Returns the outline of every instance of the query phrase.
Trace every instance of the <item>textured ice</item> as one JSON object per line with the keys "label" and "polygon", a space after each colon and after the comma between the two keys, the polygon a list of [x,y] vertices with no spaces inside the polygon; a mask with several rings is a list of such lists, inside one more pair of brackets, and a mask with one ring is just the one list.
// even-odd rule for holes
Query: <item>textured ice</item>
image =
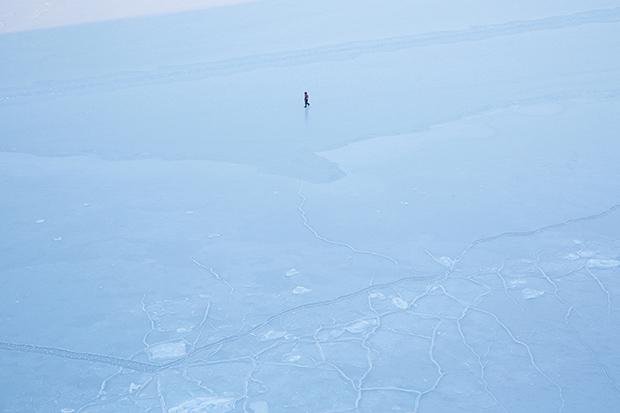
{"label": "textured ice", "polygon": [[523,279],[514,279],[509,281],[509,285],[513,288],[517,288],[522,285],[527,284],[527,280]]}
{"label": "textured ice", "polygon": [[400,297],[393,297],[392,300],[393,305],[400,309],[405,310],[409,307],[409,304],[405,300]]}
{"label": "textured ice", "polygon": [[568,260],[574,261],[579,259],[582,257],[577,253],[570,253],[564,256],[564,258]]}
{"label": "textured ice", "polygon": [[529,300],[537,298],[541,296],[545,293],[545,291],[533,289],[534,288],[525,288],[521,291],[524,298]]}
{"label": "textured ice", "polygon": [[576,253],[578,254],[580,258],[589,258],[593,257],[597,255],[597,251],[587,250],[581,250]]}
{"label": "textured ice", "polygon": [[302,359],[302,356],[297,354],[291,354],[286,357],[286,361],[293,363],[297,362]]}
{"label": "textured ice", "polygon": [[[615,412],[620,404],[620,139],[620,4],[615,0],[433,2],[404,0],[261,0],[229,7],[0,35],[0,412],[159,413],[182,412],[279,413]],[[0,2],[0,24],[44,10],[26,10],[38,0]],[[299,97],[308,89],[313,105],[305,111]],[[49,2],[55,13],[78,2]]]}
{"label": "textured ice", "polygon": [[620,260],[612,259],[589,259],[587,263],[587,264],[589,268],[604,269],[609,269],[613,268],[620,267]]}
{"label": "textured ice", "polygon": [[376,299],[381,299],[381,300],[386,298],[384,294],[380,292],[372,292],[368,294],[369,298]]}
{"label": "textured ice", "polygon": [[186,342],[173,342],[171,343],[164,343],[152,345],[148,349],[151,359],[156,360],[161,360],[172,359],[184,356],[186,353]]}
{"label": "textured ice", "polygon": [[285,331],[273,330],[269,330],[262,335],[262,340],[265,341],[275,340],[286,337],[287,332]]}
{"label": "textured ice", "polygon": [[263,401],[256,401],[251,403],[250,403],[249,407],[251,412],[254,413],[269,413],[269,406],[267,402]]}
{"label": "textured ice", "polygon": [[443,256],[442,256],[437,259],[438,263],[439,263],[447,268],[451,268],[454,264],[454,260],[449,257]]}
{"label": "textured ice", "polygon": [[292,291],[293,294],[296,295],[301,295],[306,294],[312,291],[312,290],[303,286],[296,286]]}
{"label": "textured ice", "polygon": [[346,327],[345,330],[351,333],[356,334],[362,333],[367,331],[371,328],[375,326],[378,322],[374,319],[370,319],[372,320],[362,320],[351,324]]}
{"label": "textured ice", "polygon": [[129,393],[134,393],[139,390],[142,389],[142,386],[133,382],[129,384]]}
{"label": "textured ice", "polygon": [[225,413],[233,411],[235,403],[234,404],[234,399],[230,398],[214,397],[201,397],[186,401],[179,405],[168,410],[168,413]]}

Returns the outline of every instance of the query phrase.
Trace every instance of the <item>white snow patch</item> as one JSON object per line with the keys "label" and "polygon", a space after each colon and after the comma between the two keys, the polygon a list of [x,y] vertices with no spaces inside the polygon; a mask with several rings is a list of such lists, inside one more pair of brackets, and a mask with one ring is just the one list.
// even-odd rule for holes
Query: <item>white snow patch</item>
{"label": "white snow patch", "polygon": [[45,222],[45,219],[39,219],[35,221],[37,224],[41,224]]}
{"label": "white snow patch", "polygon": [[74,409],[70,408],[63,408],[59,411],[62,413],[74,413],[75,411]]}
{"label": "white snow patch", "polygon": [[596,251],[587,250],[583,250],[576,253],[582,258],[591,258],[595,256],[596,255]]}
{"label": "white snow patch", "polygon": [[589,268],[602,269],[606,269],[615,268],[620,266],[620,262],[619,260],[611,259],[589,259],[587,265]]}
{"label": "white snow patch", "polygon": [[186,343],[181,341],[179,342],[174,342],[157,344],[149,347],[150,358],[154,360],[171,359],[181,357],[186,355]]}
{"label": "white snow patch", "polygon": [[269,330],[269,331],[262,335],[261,341],[275,340],[286,336],[286,331],[273,330]]}
{"label": "white snow patch", "polygon": [[564,258],[568,260],[574,261],[577,260],[581,258],[579,254],[577,253],[570,253],[564,256]]}
{"label": "white snow patch", "polygon": [[370,292],[368,296],[373,299],[384,299],[386,298],[385,295],[380,292]]}
{"label": "white snow patch", "polygon": [[268,404],[266,401],[256,401],[249,404],[250,410],[251,408],[252,413],[269,413],[269,409]]}
{"label": "white snow patch", "polygon": [[186,401],[179,405],[168,410],[168,413],[224,413],[232,411],[234,408],[234,398],[214,397],[200,397],[187,401]]}
{"label": "white snow patch", "polygon": [[63,238],[60,236],[56,237],[54,237],[53,240],[57,242],[62,241]]}
{"label": "white snow patch", "polygon": [[132,382],[129,386],[129,393],[131,394],[141,389],[143,387],[140,385]]}
{"label": "white snow patch", "polygon": [[312,291],[312,290],[302,286],[296,286],[292,291],[293,294],[295,295],[299,295],[306,294]]}
{"label": "white snow patch", "polygon": [[292,362],[290,363],[296,362],[300,360],[301,360],[301,356],[297,354],[291,354],[293,355],[289,355],[284,359],[288,362]]}
{"label": "white snow patch", "polygon": [[392,300],[392,304],[398,308],[404,310],[408,309],[409,305],[405,300],[399,297],[393,297]]}
{"label": "white snow patch", "polygon": [[512,288],[515,288],[522,285],[527,284],[527,281],[523,279],[513,279],[515,280],[510,280],[509,283]]}
{"label": "white snow patch", "polygon": [[454,264],[454,260],[451,258],[446,256],[442,256],[438,258],[437,259],[436,261],[440,264],[448,268],[452,268]]}
{"label": "white snow patch", "polygon": [[287,271],[286,270],[285,276],[288,277],[292,277],[297,275],[301,273],[295,268],[292,268]]}
{"label": "white snow patch", "polygon": [[541,290],[539,290],[528,288],[526,288],[522,290],[522,294],[524,298],[529,300],[537,298],[543,295],[545,292]]}
{"label": "white snow patch", "polygon": [[351,324],[344,329],[352,334],[356,334],[365,332],[371,327],[376,325],[376,320],[372,319],[374,320],[362,320]]}

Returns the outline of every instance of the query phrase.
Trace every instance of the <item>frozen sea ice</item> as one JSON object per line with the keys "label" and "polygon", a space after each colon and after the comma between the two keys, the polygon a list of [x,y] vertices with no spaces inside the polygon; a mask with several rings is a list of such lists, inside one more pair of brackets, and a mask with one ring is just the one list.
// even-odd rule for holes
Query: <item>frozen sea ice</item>
{"label": "frozen sea ice", "polygon": [[186,343],[181,341],[182,342],[174,342],[157,344],[149,347],[148,351],[152,360],[159,360],[172,359],[182,357],[186,355]]}

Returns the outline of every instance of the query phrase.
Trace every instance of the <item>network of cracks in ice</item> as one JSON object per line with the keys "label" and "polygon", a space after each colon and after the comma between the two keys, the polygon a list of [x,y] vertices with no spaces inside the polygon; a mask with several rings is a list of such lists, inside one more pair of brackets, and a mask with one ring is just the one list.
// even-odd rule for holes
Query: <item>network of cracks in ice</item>
{"label": "network of cracks in ice", "polygon": [[[376,284],[327,301],[312,302],[271,315],[254,325],[239,319],[238,332],[215,339],[216,333],[231,326],[211,314],[217,301],[227,297],[191,296],[178,300],[159,300],[145,295],[140,305],[150,325],[143,338],[144,350],[132,358],[136,365],[128,364],[103,380],[95,398],[83,406],[66,407],[65,411],[94,412],[256,412],[468,412],[585,411],[589,406],[596,411],[611,411],[620,399],[620,363],[613,349],[619,344],[618,311],[614,301],[620,284],[620,242],[600,228],[616,228],[620,212],[613,208],[597,216],[587,217],[524,233],[509,233],[475,241],[457,257],[447,257],[428,252],[437,265],[437,272],[414,274],[383,284]],[[286,275],[293,278],[299,273],[293,268]],[[222,282],[221,277],[214,277],[212,282]]]}

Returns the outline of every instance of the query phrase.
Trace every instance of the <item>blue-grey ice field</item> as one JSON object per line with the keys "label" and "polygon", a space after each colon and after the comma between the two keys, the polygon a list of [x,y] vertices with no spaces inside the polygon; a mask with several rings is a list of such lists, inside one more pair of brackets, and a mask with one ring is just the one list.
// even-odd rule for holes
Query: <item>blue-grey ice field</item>
{"label": "blue-grey ice field", "polygon": [[[399,413],[612,413],[620,410],[620,0],[260,0],[205,9],[0,33],[0,412],[5,413]],[[19,0],[4,0],[0,6],[0,21],[9,24]],[[311,108],[303,109],[303,91],[309,91]]]}

